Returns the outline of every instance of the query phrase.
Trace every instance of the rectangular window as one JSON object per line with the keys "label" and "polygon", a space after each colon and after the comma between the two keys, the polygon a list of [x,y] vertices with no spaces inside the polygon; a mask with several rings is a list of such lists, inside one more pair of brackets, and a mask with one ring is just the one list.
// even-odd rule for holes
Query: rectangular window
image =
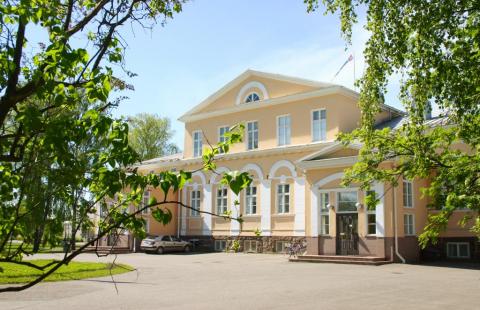
{"label": "rectangular window", "polygon": [[193,134],[193,148],[194,150],[193,155],[194,157],[198,157],[202,156],[202,136],[201,131],[194,131]]}
{"label": "rectangular window", "polygon": [[251,240],[245,240],[244,243],[244,252],[251,252],[256,253],[257,251],[257,241]]}
{"label": "rectangular window", "polygon": [[287,116],[282,116],[278,117],[277,122],[277,130],[278,144],[279,146],[288,145],[290,144],[290,137],[291,133],[290,126],[290,115],[285,115]]}
{"label": "rectangular window", "polygon": [[447,242],[447,257],[450,258],[470,258],[470,244],[467,242]]}
{"label": "rectangular window", "polygon": [[346,191],[342,192],[338,192],[337,201],[338,207],[338,211],[341,212],[356,212],[357,210],[356,203],[357,205],[357,192],[355,191]]}
{"label": "rectangular window", "polygon": [[412,183],[411,181],[403,180],[403,195],[404,207],[407,208],[413,208],[413,188]]}
{"label": "rectangular window", "polygon": [[[226,141],[226,139],[225,134],[229,131],[229,127],[227,126],[223,126],[225,127],[220,127],[219,130],[218,142],[221,143]],[[220,150],[220,153],[223,153],[223,150]]]}
{"label": "rectangular window", "polygon": [[275,244],[275,252],[280,253],[285,253],[286,251],[286,247],[288,243],[284,241],[276,241]]}
{"label": "rectangular window", "polygon": [[[376,210],[374,209],[370,209],[365,204],[365,207],[367,211],[367,234],[372,235],[376,235]],[[377,199],[375,192],[376,191],[370,190],[365,193],[365,197],[370,195],[376,199]]]}
{"label": "rectangular window", "polygon": [[404,214],[404,234],[407,235],[415,235],[414,216],[413,214]]}
{"label": "rectangular window", "polygon": [[215,251],[224,251],[226,248],[226,240],[215,240],[214,247]]}
{"label": "rectangular window", "polygon": [[249,215],[250,214],[256,214],[257,212],[257,187],[251,185],[246,188],[246,192],[245,199],[246,199],[245,204],[245,214]]}
{"label": "rectangular window", "polygon": [[250,150],[257,149],[258,147],[258,122],[254,121],[252,122],[248,122],[247,125],[247,149]]}
{"label": "rectangular window", "polygon": [[290,189],[289,184],[278,184],[277,189],[277,213],[289,213],[290,194],[289,189]]}
{"label": "rectangular window", "polygon": [[190,215],[193,216],[198,216],[201,214],[199,213],[200,207],[200,191],[198,190],[193,190],[192,192],[191,190],[190,201],[190,205],[192,209],[190,211]]}
{"label": "rectangular window", "polygon": [[222,188],[217,189],[217,214],[221,215],[227,212],[228,208],[227,203],[228,203],[227,194],[227,189],[226,187],[222,187]]}
{"label": "rectangular window", "polygon": [[325,141],[326,139],[326,110],[317,110],[312,112],[312,139],[314,142],[317,141]]}
{"label": "rectangular window", "polygon": [[368,234],[371,235],[375,235],[376,233],[376,214],[374,213],[369,213],[367,214],[368,224]]}
{"label": "rectangular window", "polygon": [[320,211],[321,217],[320,215],[321,222],[320,233],[323,235],[328,235],[329,233],[329,211],[328,207],[329,203],[329,193],[320,193]]}
{"label": "rectangular window", "polygon": [[148,205],[150,198],[150,191],[146,190],[145,190],[143,194],[142,201],[142,206],[141,204],[142,212],[140,213],[144,214],[148,214],[149,213],[149,209],[148,208],[144,209],[144,207]]}

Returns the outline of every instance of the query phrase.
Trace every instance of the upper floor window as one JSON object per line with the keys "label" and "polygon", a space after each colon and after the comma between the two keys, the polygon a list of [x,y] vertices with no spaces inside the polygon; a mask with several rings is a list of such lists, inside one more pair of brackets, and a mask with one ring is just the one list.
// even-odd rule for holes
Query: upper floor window
{"label": "upper floor window", "polygon": [[[218,142],[221,143],[226,141],[226,139],[225,135],[229,130],[229,126],[224,126],[219,128]],[[220,153],[223,153],[223,151],[224,150],[220,149]]]}
{"label": "upper floor window", "polygon": [[228,207],[227,203],[228,203],[227,189],[226,187],[222,187],[217,189],[217,214],[221,215],[227,212]]}
{"label": "upper floor window", "polygon": [[194,131],[193,134],[193,155],[194,157],[198,157],[202,156],[202,138],[201,131]]}
{"label": "upper floor window", "polygon": [[200,204],[200,191],[198,190],[192,190],[191,193],[190,205],[192,209],[190,210],[191,212],[191,216],[199,216]]}
{"label": "upper floor window", "polygon": [[326,139],[326,110],[316,110],[312,112],[312,139],[314,142],[317,141],[325,141]]}
{"label": "upper floor window", "polygon": [[253,185],[249,185],[251,186],[246,187],[246,197],[245,195],[246,203],[245,214],[256,214],[257,212],[257,187]]}
{"label": "upper floor window", "polygon": [[277,189],[277,213],[289,213],[290,193],[290,185],[288,184],[278,184]]}
{"label": "upper floor window", "polygon": [[260,99],[259,95],[257,93],[253,92],[254,93],[250,93],[245,99],[245,103],[253,102],[255,101],[259,101]]}
{"label": "upper floor window", "polygon": [[403,197],[404,207],[407,208],[413,208],[413,186],[412,182],[407,180],[403,180]]}
{"label": "upper floor window", "polygon": [[247,149],[250,150],[257,149],[258,147],[258,122],[254,121],[247,123]]}
{"label": "upper floor window", "polygon": [[277,119],[277,132],[278,144],[279,146],[288,145],[290,144],[290,138],[291,132],[290,125],[291,127],[290,115],[286,115],[284,116],[279,116]]}

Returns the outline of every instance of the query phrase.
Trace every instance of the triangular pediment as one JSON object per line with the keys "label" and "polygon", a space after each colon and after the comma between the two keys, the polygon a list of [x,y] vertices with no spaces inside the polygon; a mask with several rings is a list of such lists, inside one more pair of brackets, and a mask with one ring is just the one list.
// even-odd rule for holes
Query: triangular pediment
{"label": "triangular pediment", "polygon": [[[317,90],[335,86],[334,84],[324,83],[282,75],[252,70],[248,70],[237,77],[182,116],[179,120],[185,120],[190,116],[205,113],[222,110],[230,109],[240,105],[249,105],[260,104],[269,100],[273,99]],[[259,100],[254,102],[246,103],[246,98],[253,93],[257,94]]]}

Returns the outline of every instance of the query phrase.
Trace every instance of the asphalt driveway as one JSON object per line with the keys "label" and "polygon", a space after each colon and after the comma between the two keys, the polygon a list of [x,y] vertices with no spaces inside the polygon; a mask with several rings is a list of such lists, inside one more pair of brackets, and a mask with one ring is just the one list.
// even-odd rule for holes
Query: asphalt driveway
{"label": "asphalt driveway", "polygon": [[[115,276],[116,288],[110,277],[66,282],[43,283],[23,292],[0,294],[0,309],[47,309],[51,310],[76,309],[273,309],[464,309],[480,309],[480,270],[476,268],[460,268],[395,264],[379,266],[368,266],[302,263],[289,263],[285,256],[261,254],[230,254],[222,253],[179,255],[149,255],[138,253],[118,255],[117,262],[125,263],[138,268],[133,272]],[[93,254],[83,254],[77,260],[86,261],[99,261]],[[111,261],[114,256],[110,256],[100,261]],[[43,259],[54,255],[40,255]]]}

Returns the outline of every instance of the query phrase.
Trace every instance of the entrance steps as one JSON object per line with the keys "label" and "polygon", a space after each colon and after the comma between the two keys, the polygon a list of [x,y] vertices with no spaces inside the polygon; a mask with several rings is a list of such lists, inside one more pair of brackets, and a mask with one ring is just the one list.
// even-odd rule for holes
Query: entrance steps
{"label": "entrance steps", "polygon": [[295,258],[291,257],[288,261],[295,262],[325,263],[349,264],[368,265],[373,265],[375,266],[392,263],[392,261],[387,261],[384,257],[368,256],[358,256],[360,255],[353,256],[331,255],[300,255]]}

